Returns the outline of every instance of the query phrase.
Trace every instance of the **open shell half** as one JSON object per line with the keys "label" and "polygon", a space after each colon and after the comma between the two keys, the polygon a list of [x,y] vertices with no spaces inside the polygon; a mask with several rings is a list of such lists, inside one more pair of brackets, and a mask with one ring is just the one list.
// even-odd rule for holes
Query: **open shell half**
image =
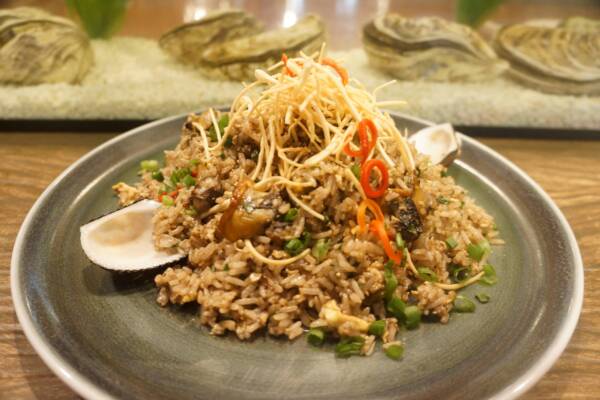
{"label": "open shell half", "polygon": [[156,250],[152,236],[153,228],[152,219],[156,211],[160,207],[160,203],[150,200],[143,200],[92,221],[80,228],[80,235],[81,245],[87,257],[94,263],[106,269],[118,271],[136,271],[154,268],[177,261],[187,256],[178,250],[171,253]]}
{"label": "open shell half", "polygon": [[409,137],[408,141],[414,145],[418,152],[429,156],[432,163],[447,166],[451,164],[454,160],[460,156],[461,144],[460,140],[450,123],[446,123],[428,127],[420,130]]}

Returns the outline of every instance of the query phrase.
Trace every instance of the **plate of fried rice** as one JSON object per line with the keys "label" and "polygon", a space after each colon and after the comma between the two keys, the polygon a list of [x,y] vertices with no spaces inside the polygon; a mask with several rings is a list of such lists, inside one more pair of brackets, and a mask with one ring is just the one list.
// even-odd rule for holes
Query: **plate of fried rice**
{"label": "plate of fried rice", "polygon": [[11,283],[16,312],[29,340],[49,367],[74,390],[86,398],[202,398],[271,399],[294,398],[514,398],[525,392],[548,370],[566,346],[575,327],[582,303],[583,271],[578,247],[565,218],[540,187],[509,161],[473,139],[454,132],[449,124],[438,125],[386,110],[403,102],[377,102],[378,88],[369,92],[338,63],[321,53],[286,58],[269,69],[256,71],[256,81],[244,86],[232,104],[153,122],[114,138],[83,157],[53,182],[32,208],[19,233],[13,253]]}

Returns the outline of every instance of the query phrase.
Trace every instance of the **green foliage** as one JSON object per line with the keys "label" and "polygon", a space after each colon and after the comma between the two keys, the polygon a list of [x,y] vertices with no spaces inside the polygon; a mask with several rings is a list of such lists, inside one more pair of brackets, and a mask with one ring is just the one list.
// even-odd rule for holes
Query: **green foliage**
{"label": "green foliage", "polygon": [[69,9],[78,16],[85,30],[91,38],[109,38],[119,29],[124,18],[128,2],[128,0],[65,0]]}
{"label": "green foliage", "polygon": [[484,21],[504,0],[456,0],[456,20],[460,23],[475,27],[480,26]]}

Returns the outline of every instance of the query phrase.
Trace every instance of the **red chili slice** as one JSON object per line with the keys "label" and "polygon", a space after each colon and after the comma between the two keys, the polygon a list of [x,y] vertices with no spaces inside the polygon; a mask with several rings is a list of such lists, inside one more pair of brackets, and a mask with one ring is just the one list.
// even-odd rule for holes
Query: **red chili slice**
{"label": "red chili slice", "polygon": [[[372,198],[378,198],[383,196],[388,187],[389,183],[389,176],[387,168],[382,160],[376,159],[372,159],[363,164],[361,175],[361,184],[365,193],[367,197]],[[373,169],[377,168],[380,172],[381,178],[377,187],[373,188],[370,183],[370,176]]]}
{"label": "red chili slice", "polygon": [[[348,142],[344,148],[345,153],[352,157],[362,157],[362,162],[364,162],[367,158],[372,149],[375,145],[378,136],[377,129],[375,125],[372,120],[368,119],[364,119],[359,122],[358,127],[358,133],[360,146],[360,150],[353,150]],[[370,130],[370,136],[368,135]]]}

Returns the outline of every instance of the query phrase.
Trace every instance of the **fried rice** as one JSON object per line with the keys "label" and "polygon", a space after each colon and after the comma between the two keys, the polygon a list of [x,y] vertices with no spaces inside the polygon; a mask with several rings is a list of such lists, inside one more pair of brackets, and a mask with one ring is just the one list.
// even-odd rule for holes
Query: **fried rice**
{"label": "fried rice", "polygon": [[[305,56],[274,67],[275,73],[257,72],[257,82],[243,90],[227,114],[214,110],[187,116],[177,148],[165,152],[164,166],[158,171],[142,171],[140,181],[132,186],[120,182],[114,188],[123,207],[141,198],[163,201],[153,220],[155,248],[166,251],[183,250],[188,258],[165,269],[154,278],[158,291],[157,301],[161,306],[198,303],[200,320],[215,336],[233,332],[239,339],[249,339],[260,332],[295,339],[309,329],[320,329],[333,339],[360,337],[360,355],[371,354],[376,338],[369,328],[377,320],[385,321],[381,339],[387,346],[395,344],[403,321],[386,307],[390,295],[402,300],[403,304],[416,306],[422,315],[447,323],[458,290],[482,277],[489,250],[476,260],[469,252],[469,246],[480,243],[501,244],[493,218],[474,202],[441,165],[433,165],[427,156],[418,153],[396,129],[390,116],[378,109],[376,99],[357,83],[345,83],[339,67],[330,68],[321,55]],[[403,254],[401,263],[393,263],[375,232],[361,228],[356,216],[366,196],[353,167],[360,161],[341,150],[351,141],[358,122],[356,113],[373,119],[379,132],[378,142],[368,158],[384,160],[389,171],[389,187],[376,201],[385,216],[385,229],[395,250]],[[392,294],[386,293],[386,271],[391,271],[397,282]],[[310,84],[320,89],[323,93],[311,94]],[[375,185],[383,178],[375,173],[371,179]],[[457,270],[470,279],[455,279]],[[182,183],[181,173],[194,178]],[[367,224],[376,217],[367,213]]]}

